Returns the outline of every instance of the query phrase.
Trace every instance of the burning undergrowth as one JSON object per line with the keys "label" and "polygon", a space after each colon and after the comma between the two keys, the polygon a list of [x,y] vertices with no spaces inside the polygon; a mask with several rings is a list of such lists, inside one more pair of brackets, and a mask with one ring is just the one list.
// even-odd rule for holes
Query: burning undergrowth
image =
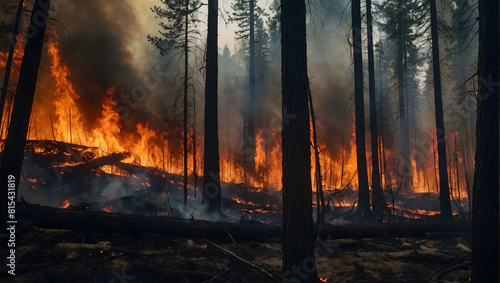
{"label": "burning undergrowth", "polygon": [[[110,24],[96,36],[87,32],[96,28],[88,25],[80,37],[73,39],[59,37],[55,27],[49,32],[41,86],[46,92],[35,101],[28,135],[29,141],[23,173],[22,193],[27,201],[70,209],[86,209],[204,219],[201,193],[202,167],[194,169],[193,148],[197,152],[196,163],[202,165],[202,134],[193,139],[194,132],[189,133],[188,183],[189,195],[187,206],[182,203],[183,133],[174,122],[178,114],[165,105],[152,106],[145,102],[158,100],[165,92],[171,92],[170,85],[161,88],[162,95],[148,95],[131,86],[138,81],[139,73],[125,57],[138,57],[125,47],[124,37],[116,33],[124,27]],[[248,145],[241,141],[240,129],[233,129],[240,119],[228,113],[221,128],[226,131],[220,146],[223,208],[230,221],[263,221],[275,223],[281,222],[281,110],[279,106],[279,87],[268,78],[266,86],[269,94],[261,111],[260,124],[256,132],[253,168],[246,168]],[[323,105],[340,105],[348,109],[346,82],[328,77],[331,66],[316,57],[311,60],[320,82],[312,81],[315,105],[320,118],[316,120],[318,129],[320,161],[327,207],[327,217],[331,223],[348,221],[356,205],[358,187],[353,113],[334,107],[335,112]],[[438,213],[435,138],[433,131],[427,131],[416,144],[411,163],[413,180],[411,188],[401,188],[401,177],[397,172],[401,164],[394,141],[380,140],[382,183],[390,217],[424,217]],[[450,161],[450,176],[455,213],[467,216],[469,204],[468,195],[470,182],[460,167],[468,160],[457,151],[455,159]],[[84,38],[92,38],[93,42],[101,40],[103,49],[98,54],[81,52],[87,45],[81,43]],[[321,55],[328,56],[329,41],[320,40]],[[99,9],[100,21],[110,21],[106,9]],[[456,133],[450,133],[449,146],[457,146]],[[165,70],[155,67],[160,72],[147,76],[149,83]],[[84,18],[89,15],[90,5],[79,15]],[[64,9],[78,9],[78,4],[72,3]],[[10,107],[5,107],[4,116],[9,117]],[[9,122],[4,118],[2,135]],[[347,63],[342,61],[338,70],[344,69]],[[312,177],[316,165],[312,156]],[[371,150],[367,149],[367,159],[369,164]],[[70,47],[78,45],[78,50],[73,52]],[[241,110],[227,105],[233,112]],[[312,180],[314,189],[317,180]]]}

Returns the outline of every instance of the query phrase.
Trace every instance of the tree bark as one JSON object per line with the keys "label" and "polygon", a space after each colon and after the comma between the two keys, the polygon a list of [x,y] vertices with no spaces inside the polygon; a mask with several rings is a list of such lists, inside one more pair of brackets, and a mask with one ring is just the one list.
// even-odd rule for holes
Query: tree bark
{"label": "tree bark", "polygon": [[475,169],[473,191],[473,249],[472,282],[499,282],[499,261],[498,257],[499,245],[499,145],[499,118],[498,114],[499,100],[499,59],[499,27],[498,23],[499,3],[495,1],[479,0],[479,48],[478,77],[480,81],[478,93],[478,114],[477,119]]}
{"label": "tree bark", "polygon": [[220,213],[221,202],[220,185],[219,151],[218,136],[218,113],[217,106],[218,84],[218,51],[217,47],[218,33],[218,0],[208,0],[208,29],[207,42],[206,65],[205,103],[205,124],[204,163],[203,186],[203,203],[207,205],[207,209],[209,213]]}
{"label": "tree bark", "polygon": [[[80,230],[88,228],[101,233],[134,233],[143,232],[175,237],[228,239],[228,232],[235,240],[270,240],[275,239],[279,240],[282,236],[283,228],[278,225],[273,225],[256,223],[252,224],[225,223],[200,220],[171,218],[170,217],[109,213],[101,211],[82,211],[49,207],[19,203],[17,209],[20,221],[24,222],[28,219],[35,221],[41,227],[60,229],[75,229]],[[408,221],[410,222],[337,225],[325,225],[321,226],[320,238],[325,239],[358,238],[387,237],[401,237],[405,236],[418,237],[425,237],[429,233],[461,233],[470,234],[472,230],[472,221]],[[319,231],[319,226],[315,226],[316,231]]]}
{"label": "tree bark", "polygon": [[188,173],[188,112],[188,32],[189,0],[185,0],[185,18],[184,47],[184,82],[183,111],[183,123],[184,137],[183,141],[184,167],[184,172],[183,195],[183,202],[185,206],[187,203],[187,195]]}
{"label": "tree bark", "polygon": [[[24,0],[20,0],[18,6],[15,19],[12,36],[11,41],[9,47],[9,52],[7,60],[5,69],[5,73],[0,98],[0,128],[1,128],[6,97],[7,96],[8,84],[9,83],[12,66],[13,57],[18,39],[17,39],[19,27],[20,18],[23,8]],[[0,134],[1,136],[1,131]]]}
{"label": "tree bark", "polygon": [[317,134],[315,121],[316,119],[314,111],[312,96],[311,89],[310,91],[310,87],[308,91],[310,113],[311,117],[312,128],[313,134],[313,143],[315,158],[315,177],[316,183],[317,217],[317,224],[320,225],[324,222],[324,214],[325,204],[324,200],[323,187],[320,158],[318,145],[317,138]]}
{"label": "tree bark", "polygon": [[[404,22],[401,16],[398,21],[398,58],[397,62],[398,84],[398,89],[400,124],[400,137],[401,151],[399,157],[399,163],[397,171],[398,174],[401,179],[403,190],[410,191],[410,178],[411,162],[409,154],[409,144],[406,118],[405,103],[405,78],[404,59],[406,55],[404,51],[404,45],[403,26]],[[403,5],[402,0],[398,1],[399,11],[401,11]]]}
{"label": "tree bark", "polygon": [[3,190],[0,199],[0,206],[2,218],[1,229],[3,233],[6,224],[5,219],[16,220],[12,218],[7,218],[8,190],[6,183],[10,176],[15,177],[15,189],[9,188],[9,196],[13,197],[14,201],[18,194],[18,189],[23,162],[23,159],[32,107],[36,86],[37,78],[43,46],[46,26],[50,4],[50,0],[36,0],[34,3],[23,61],[21,67],[17,89],[13,107],[11,120],[16,122],[10,125],[4,149],[4,154],[0,170],[0,180],[6,185],[2,185]]}
{"label": "tree bark", "polygon": [[366,0],[367,18],[368,55],[369,79],[370,114],[371,145],[372,155],[372,207],[374,219],[375,222],[382,222],[383,218],[383,213],[385,206],[383,191],[380,180],[379,160],[378,151],[379,148],[378,143],[378,134],[376,106],[375,71],[374,55],[373,44],[373,30],[371,6],[371,0]]}
{"label": "tree bark", "polygon": [[447,172],[445,133],[444,125],[441,86],[440,64],[439,59],[439,49],[438,38],[437,21],[436,0],[430,0],[431,16],[431,26],[432,48],[433,62],[434,84],[434,90],[436,122],[438,157],[439,180],[440,194],[440,198],[441,220],[452,220],[452,215],[449,191],[448,175]]}
{"label": "tree bark", "polygon": [[306,9],[305,0],[290,1],[282,0],[281,5],[281,43],[282,65],[282,123],[283,127],[282,136],[283,224],[283,278],[291,280],[298,280],[302,282],[317,282],[318,278],[314,262],[311,173],[310,134],[310,127],[308,103],[308,92],[309,86],[307,70],[306,21]]}
{"label": "tree bark", "polygon": [[247,111],[248,115],[248,133],[247,133],[250,156],[246,157],[250,160],[248,168],[250,174],[253,176],[255,172],[256,141],[255,118],[255,38],[254,33],[255,19],[255,0],[249,0],[249,10],[250,8],[249,17],[249,90],[248,107]]}
{"label": "tree bark", "polygon": [[355,94],[355,123],[356,143],[357,165],[358,173],[359,193],[358,212],[363,222],[369,221],[371,217],[369,194],[369,189],[366,160],[365,137],[364,104],[363,91],[363,77],[362,54],[362,47],[361,16],[360,0],[352,0],[352,26],[354,66]]}

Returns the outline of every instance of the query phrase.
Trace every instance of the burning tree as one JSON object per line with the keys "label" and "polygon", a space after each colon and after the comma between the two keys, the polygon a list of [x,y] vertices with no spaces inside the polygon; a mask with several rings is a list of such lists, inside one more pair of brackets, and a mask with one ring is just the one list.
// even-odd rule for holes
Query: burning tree
{"label": "burning tree", "polygon": [[[183,146],[184,166],[184,194],[183,203],[187,204],[188,166],[188,90],[189,86],[188,82],[190,77],[189,72],[189,53],[193,51],[189,44],[195,39],[197,39],[198,32],[195,28],[198,21],[195,16],[200,6],[199,0],[189,0],[179,1],[163,0],[161,1],[165,6],[165,8],[154,6],[152,10],[158,18],[166,19],[167,23],[159,23],[164,31],[159,31],[163,38],[148,35],[148,39],[155,47],[159,49],[162,55],[174,51],[181,50],[184,61],[183,88],[183,138],[184,142]],[[195,175],[197,171],[196,166],[196,131],[194,122],[192,126],[193,148],[193,171]],[[193,119],[195,119],[196,112],[193,109]],[[195,107],[194,94],[193,95],[193,107]],[[196,182],[194,186],[196,190]]]}
{"label": "burning tree", "polygon": [[9,51],[7,61],[5,67],[6,68],[0,97],[0,136],[1,134],[2,122],[4,118],[4,108],[7,95],[9,80],[10,82],[10,77],[12,70],[12,66],[14,54],[15,50],[19,43],[18,35],[19,29],[20,19],[24,2],[24,0],[20,0],[18,5],[14,24],[9,45]]}
{"label": "burning tree", "polygon": [[[9,190],[10,203],[15,203],[19,187],[21,171],[23,163],[23,159],[30,119],[42,51],[44,43],[45,32],[50,4],[50,0],[35,0],[33,7],[29,33],[34,35],[27,41],[22,64],[12,112],[12,120],[17,122],[10,125],[0,168],[0,177],[4,180],[13,179],[9,176],[14,176],[15,190]],[[3,191],[0,199],[2,212],[2,232],[6,224],[5,219],[13,219],[7,217],[7,192]],[[4,189],[7,190],[7,185]]]}
{"label": "burning tree", "polygon": [[[245,122],[246,135],[243,137],[246,149],[244,153],[244,161],[245,175],[247,170],[251,174],[255,174],[256,128],[256,112],[255,108],[256,102],[256,81],[257,69],[263,69],[263,65],[265,64],[265,60],[267,45],[265,41],[267,40],[267,35],[264,29],[262,18],[264,14],[263,10],[256,4],[256,0],[238,0],[232,4],[233,12],[229,19],[233,22],[237,23],[240,29],[235,32],[237,41],[242,39],[245,53],[248,52],[248,61],[249,89],[248,96],[245,102]],[[263,73],[258,81],[262,82]],[[247,169],[247,160],[251,161]]]}

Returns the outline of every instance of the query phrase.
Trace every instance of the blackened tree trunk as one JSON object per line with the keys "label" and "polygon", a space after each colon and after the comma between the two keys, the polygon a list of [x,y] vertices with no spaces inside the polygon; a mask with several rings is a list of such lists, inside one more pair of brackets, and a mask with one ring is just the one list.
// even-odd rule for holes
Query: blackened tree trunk
{"label": "blackened tree trunk", "polygon": [[430,0],[431,16],[431,28],[432,46],[433,62],[434,84],[435,110],[437,135],[438,157],[439,180],[440,190],[440,198],[441,220],[452,220],[452,216],[449,192],[449,187],[447,170],[446,153],[445,132],[444,127],[443,110],[441,88],[440,63],[439,62],[439,49],[438,38],[437,21],[436,0]]}
{"label": "blackened tree trunk", "polygon": [[17,37],[18,33],[21,13],[22,13],[24,0],[20,0],[18,6],[15,19],[12,36],[11,41],[9,47],[9,52],[6,64],[5,73],[1,92],[0,99],[0,128],[3,120],[3,115],[5,104],[10,76],[12,65],[13,57],[15,50],[16,44],[18,41]]}
{"label": "blackened tree trunk", "polygon": [[368,50],[369,83],[370,111],[371,148],[372,152],[372,208],[375,222],[382,222],[383,218],[383,213],[385,206],[384,198],[380,180],[379,160],[378,151],[379,148],[378,143],[378,134],[376,106],[375,71],[373,41],[373,35],[371,5],[371,0],[366,0],[367,24]]}
{"label": "blackened tree trunk", "polygon": [[[3,233],[6,224],[5,219],[15,220],[13,217],[7,218],[7,196],[12,197],[9,201],[14,201],[18,195],[18,191],[28,130],[40,62],[44,41],[46,26],[50,4],[50,0],[36,0],[34,3],[28,35],[33,35],[28,38],[22,63],[13,107],[11,119],[14,123],[10,125],[3,153],[4,153],[0,169],[0,179],[4,184],[0,199],[1,203],[2,215],[1,225]],[[15,179],[15,190],[9,190],[7,194],[7,181],[13,178]]]}
{"label": "blackened tree trunk", "polygon": [[357,163],[358,175],[359,191],[358,212],[361,217],[361,221],[366,222],[371,217],[368,179],[366,161],[365,138],[364,108],[363,89],[363,77],[362,54],[362,48],[361,17],[360,0],[352,0],[352,26],[354,66],[355,94],[355,125],[356,143]]}
{"label": "blackened tree trunk", "polygon": [[205,102],[204,160],[203,189],[203,203],[206,204],[209,213],[220,213],[221,200],[220,183],[220,179],[218,133],[218,116],[217,105],[218,83],[218,52],[217,48],[218,22],[218,0],[208,0],[208,29],[207,42],[206,65]]}
{"label": "blackened tree trunk", "polygon": [[196,123],[196,96],[193,92],[193,111],[192,138],[192,144],[193,164],[194,183],[193,185],[194,191],[196,196],[197,182],[198,177],[197,166],[197,144]]}
{"label": "blackened tree trunk", "polygon": [[291,280],[303,282],[318,282],[314,257],[313,234],[312,203],[310,146],[310,128],[308,102],[308,91],[309,87],[307,71],[306,22],[306,9],[305,0],[298,0],[294,1],[282,0],[281,5],[282,85],[282,103],[283,125],[282,137],[283,199],[283,274],[284,280]]}
{"label": "blackened tree trunk", "polygon": [[188,173],[188,112],[188,32],[189,0],[185,0],[185,23],[184,46],[184,82],[183,113],[184,141],[183,147],[184,159],[184,173],[183,196],[183,202],[185,206],[187,203],[187,195]]}
{"label": "blackened tree trunk", "polygon": [[499,10],[499,1],[479,0],[479,67],[478,74],[480,81],[478,95],[478,115],[477,120],[475,168],[473,191],[473,249],[472,282],[499,282],[499,261],[498,257],[499,245],[499,150],[499,118],[498,114],[499,100],[499,38],[498,14]]}
{"label": "blackened tree trunk", "polygon": [[250,174],[254,174],[255,170],[256,140],[255,121],[255,36],[254,32],[255,20],[255,0],[249,0],[250,13],[249,14],[249,87],[248,110],[248,143],[250,147],[249,166]]}
{"label": "blackened tree trunk", "polygon": [[[404,49],[405,42],[403,32],[403,19],[399,16],[398,23],[398,58],[397,62],[398,82],[398,94],[399,104],[400,126],[400,159],[397,173],[401,178],[403,190],[410,190],[410,180],[411,162],[409,152],[409,133],[407,126],[405,104],[405,76],[404,59],[406,56]],[[400,12],[402,9],[402,0],[398,2]]]}
{"label": "blackened tree trunk", "polygon": [[325,207],[323,189],[322,175],[319,151],[317,139],[317,135],[315,119],[316,119],[314,109],[311,89],[309,88],[308,92],[309,104],[311,119],[313,135],[313,144],[315,159],[315,170],[316,190],[317,212],[317,224],[320,225],[324,222],[324,211]]}

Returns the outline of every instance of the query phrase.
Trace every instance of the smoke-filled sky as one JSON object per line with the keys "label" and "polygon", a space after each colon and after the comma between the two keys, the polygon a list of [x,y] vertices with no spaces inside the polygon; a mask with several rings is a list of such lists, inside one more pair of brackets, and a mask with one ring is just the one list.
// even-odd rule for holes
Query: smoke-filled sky
{"label": "smoke-filled sky", "polygon": [[[158,35],[159,21],[149,7],[162,4],[157,0],[133,1],[115,1],[103,0],[85,1],[53,0],[52,7],[55,11],[50,25],[56,27],[62,54],[70,69],[76,91],[81,97],[79,101],[89,124],[95,123],[93,119],[101,110],[100,105],[107,88],[116,85],[116,98],[119,103],[124,104],[123,96],[129,97],[135,87],[143,86],[146,77],[151,81],[151,73],[167,72],[167,79],[148,91],[146,99],[140,101],[139,106],[131,108],[129,119],[121,122],[132,129],[134,123],[157,120],[167,111],[171,111],[175,95],[179,88],[175,81],[177,72],[182,71],[182,64],[179,68],[176,56],[172,61],[170,56],[159,57],[157,52],[147,40],[147,34]],[[351,81],[350,56],[346,35],[346,20],[340,25],[340,18],[330,20],[322,27],[323,22],[315,22],[310,18],[311,25],[308,45],[310,66],[309,71],[319,120],[336,122],[324,124],[326,132],[332,133],[345,128],[350,132],[352,120],[346,113],[350,112],[352,101],[349,101]],[[281,107],[279,52],[273,54],[278,58],[272,58],[262,91],[265,103],[258,104],[257,113],[261,113],[260,120],[268,125],[280,115]],[[219,23],[219,46],[221,55],[224,45],[228,46],[232,56],[240,48],[241,42],[234,39],[235,24],[228,23],[228,12],[231,12],[231,0],[221,0],[220,4]],[[227,70],[221,70],[221,74],[239,74],[238,83],[231,82],[236,88],[229,94],[222,93],[225,85],[230,84],[229,79],[220,75],[220,112],[224,114],[225,97],[243,97],[247,88],[245,75],[246,69],[244,59],[239,58],[240,62]],[[231,114],[231,132],[241,132],[242,124],[243,99],[236,99],[236,104],[232,105]],[[44,55],[40,78],[50,82],[43,85],[51,88],[48,56]],[[195,76],[200,82],[196,87],[198,98],[197,105],[202,109],[203,103],[203,74],[196,71]],[[259,5],[266,8],[271,4],[272,0],[259,0]],[[336,144],[341,143],[341,135],[332,135],[327,136],[334,139]],[[203,21],[207,16],[203,6],[198,18]],[[206,27],[202,22],[199,26],[201,34],[205,37]],[[203,50],[204,43],[199,41],[199,47]],[[202,110],[197,116],[202,122]],[[222,124],[228,116],[220,117]],[[197,128],[201,131],[202,127],[201,122]],[[39,94],[40,100],[44,100],[44,96]],[[271,46],[279,51],[279,46]]]}

